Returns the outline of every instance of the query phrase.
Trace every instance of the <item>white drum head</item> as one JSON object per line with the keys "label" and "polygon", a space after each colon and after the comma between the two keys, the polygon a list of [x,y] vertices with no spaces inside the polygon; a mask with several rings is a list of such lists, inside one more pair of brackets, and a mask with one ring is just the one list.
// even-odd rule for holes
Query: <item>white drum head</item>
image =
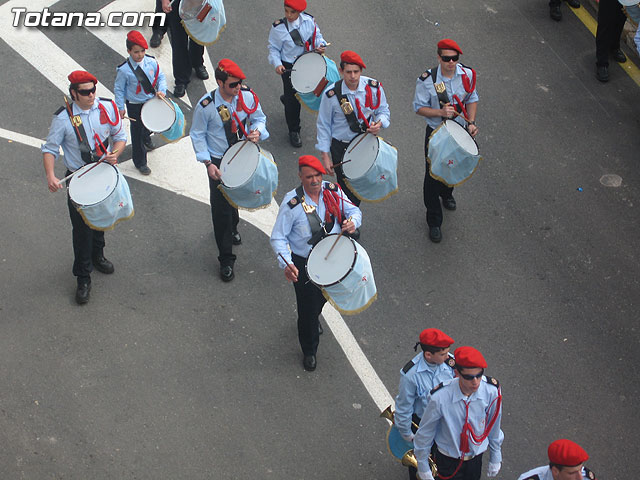
{"label": "white drum head", "polygon": [[176,113],[173,106],[169,100],[163,100],[157,97],[155,97],[145,102],[141,110],[141,119],[145,127],[149,130],[155,133],[160,133],[170,129],[176,120]]}
{"label": "white drum head", "polygon": [[295,90],[300,93],[308,93],[313,92],[320,82],[326,76],[327,68],[323,55],[314,52],[310,52],[302,55],[294,62],[291,74],[291,81]]}
{"label": "white drum head", "polygon": [[344,279],[352,269],[357,255],[355,243],[349,237],[341,236],[337,241],[337,243],[326,260],[325,259],[329,251],[336,241],[338,234],[331,234],[318,242],[313,248],[308,258],[307,267],[307,273],[312,282],[321,286],[330,286]]}
{"label": "white drum head", "polygon": [[237,143],[228,148],[221,161],[220,169],[222,182],[226,187],[235,188],[242,186],[252,177],[257,168],[260,157],[260,148],[254,143],[246,140]]}
{"label": "white drum head", "polygon": [[363,133],[357,136],[351,141],[346,150],[343,160],[345,162],[349,159],[348,163],[343,164],[343,171],[346,177],[352,179],[356,179],[365,175],[375,162],[378,155],[379,147],[379,141],[378,137],[372,134]]}
{"label": "white drum head", "polygon": [[69,196],[77,205],[88,206],[93,205],[101,202],[109,196],[116,188],[118,181],[118,173],[115,167],[105,162],[98,165],[92,164],[86,165],[77,171],[77,172],[72,178],[69,185]]}
{"label": "white drum head", "polygon": [[444,124],[451,136],[456,142],[459,146],[466,150],[469,153],[473,155],[478,155],[478,149],[477,145],[469,133],[458,123],[452,120],[448,121],[445,121]]}
{"label": "white drum head", "polygon": [[619,0],[619,3],[624,6],[631,6],[635,5],[639,3],[638,0]]}

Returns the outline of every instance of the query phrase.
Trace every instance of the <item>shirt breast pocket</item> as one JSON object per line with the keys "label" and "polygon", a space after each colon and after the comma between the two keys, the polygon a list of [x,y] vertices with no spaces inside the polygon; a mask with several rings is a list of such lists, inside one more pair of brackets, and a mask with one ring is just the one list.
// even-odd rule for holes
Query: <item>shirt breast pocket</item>
{"label": "shirt breast pocket", "polygon": [[310,237],[311,235],[311,230],[308,222],[306,218],[305,217],[304,221],[299,221],[294,224],[293,229],[294,233],[299,236],[302,237]]}

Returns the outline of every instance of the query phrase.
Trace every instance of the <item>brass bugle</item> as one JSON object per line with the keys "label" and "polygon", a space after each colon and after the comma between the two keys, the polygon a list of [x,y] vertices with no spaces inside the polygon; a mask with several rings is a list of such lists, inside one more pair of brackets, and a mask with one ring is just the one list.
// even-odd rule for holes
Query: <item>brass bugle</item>
{"label": "brass bugle", "polygon": [[[386,409],[382,411],[379,416],[388,420],[393,424],[395,424],[395,420],[394,419],[395,415],[391,405],[389,405],[389,406],[385,408]],[[419,425],[412,421],[412,424],[416,429],[419,428]]]}
{"label": "brass bugle", "polygon": [[404,455],[401,460],[402,465],[408,467],[412,467],[416,469],[418,468],[418,464],[413,450],[408,450]]}

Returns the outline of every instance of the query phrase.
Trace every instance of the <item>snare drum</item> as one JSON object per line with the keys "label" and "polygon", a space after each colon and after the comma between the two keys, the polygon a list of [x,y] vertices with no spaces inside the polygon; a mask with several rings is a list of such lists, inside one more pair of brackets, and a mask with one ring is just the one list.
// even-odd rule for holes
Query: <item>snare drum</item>
{"label": "snare drum", "polygon": [[298,57],[293,65],[291,75],[291,80],[293,87],[296,91],[298,100],[310,109],[314,111],[318,111],[320,105],[322,92],[327,85],[338,81],[340,77],[336,63],[327,57],[316,52],[308,52]]}
{"label": "snare drum", "polygon": [[222,0],[182,0],[179,7],[179,13],[183,27],[190,38],[197,43],[204,46],[208,46],[215,43],[224,29],[226,24],[226,18],[224,6]]}
{"label": "snare drum", "polygon": [[[370,260],[364,248],[352,239],[346,236],[338,238],[338,234],[331,234],[322,239],[314,246],[309,255],[306,267],[309,279],[322,290],[324,296],[337,310],[344,314],[355,314],[363,311],[370,306],[377,297],[377,292]],[[329,255],[328,254],[337,238],[337,242]]]}
{"label": "snare drum", "polygon": [[161,134],[168,142],[175,142],[184,136],[185,130],[185,119],[183,113],[178,105],[168,98],[163,99],[154,97],[145,102],[141,110],[141,119],[145,127],[152,132]]}
{"label": "snare drum", "polygon": [[221,183],[218,187],[232,206],[247,210],[255,210],[269,206],[277,188],[278,182],[278,169],[271,153],[250,141],[246,140],[237,143],[228,148],[223,157],[220,164],[221,178]]}
{"label": "snare drum", "polygon": [[469,179],[476,169],[479,162],[482,158],[479,154],[478,147],[475,141],[465,128],[455,121],[451,120],[444,120],[440,126],[432,132],[429,142],[428,155],[430,166],[430,175],[435,179],[451,187],[459,185]]}
{"label": "snare drum", "polygon": [[398,192],[397,173],[397,149],[373,134],[363,133],[355,137],[349,144],[345,152],[343,162],[349,162],[343,164],[342,168],[345,176],[345,182],[353,193],[362,201],[371,202],[379,202]]}
{"label": "snare drum", "polygon": [[134,214],[133,204],[128,184],[124,176],[115,166],[104,162],[98,165],[88,164],[79,169],[71,179],[68,189],[69,197],[87,225],[94,230],[111,230],[119,221],[131,218]]}

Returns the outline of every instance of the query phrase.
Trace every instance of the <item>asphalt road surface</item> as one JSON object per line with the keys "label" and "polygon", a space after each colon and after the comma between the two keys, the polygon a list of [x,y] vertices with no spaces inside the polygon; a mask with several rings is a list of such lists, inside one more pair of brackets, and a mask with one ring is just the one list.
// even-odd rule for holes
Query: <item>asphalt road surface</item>
{"label": "asphalt road surface", "polygon": [[[344,318],[359,355],[346,355],[336,322],[325,324],[315,373],[304,372],[297,340],[294,292],[279,269],[259,219],[268,219],[268,211],[243,218],[235,281],[226,285],[219,280],[204,171],[195,164],[189,140],[159,148],[150,156],[151,177],[142,180],[125,161],[135,206],[135,217],[107,233],[107,255],[116,265],[114,276],[94,273],[91,303],[82,307],[75,305],[70,224],[63,193],[49,194],[37,145],[46,137],[53,112],[61,105],[66,76],[75,64],[92,72],[112,91],[116,65],[124,61],[124,28],[12,28],[11,6],[58,11],[97,11],[104,8],[153,10],[153,1],[6,1],[0,1],[0,86],[0,224],[0,479],[402,479],[407,473],[387,452],[384,438],[388,424],[377,416],[385,399],[396,394],[400,368],[414,355],[412,348],[422,328],[437,327],[454,337],[457,344],[480,348],[490,365],[486,373],[501,380],[504,397],[504,463],[498,478],[509,479],[546,462],[546,445],[558,438],[573,438],[591,454],[588,465],[601,479],[626,480],[635,477],[640,361],[638,244],[640,88],[613,62],[608,85],[595,80],[595,38],[568,10],[560,24],[549,20],[547,1],[507,0],[469,1],[310,1],[309,6],[329,43],[327,54],[336,61],[343,49],[357,50],[367,65],[366,74],[383,82],[391,108],[391,127],[381,135],[399,149],[399,193],[382,203],[364,205],[363,245],[372,259],[379,299],[364,313]],[[462,61],[478,71],[478,140],[484,159],[474,177],[454,191],[459,209],[445,213],[442,244],[429,242],[422,199],[424,121],[411,110],[416,76],[436,64],[435,43],[445,37],[455,38],[465,52]],[[297,185],[297,156],[315,151],[315,116],[303,110],[303,148],[290,148],[280,99],[281,81],[267,61],[266,40],[273,20],[283,17],[281,2],[252,1],[226,3],[228,28],[208,51],[212,64],[226,56],[238,62],[264,106],[271,138],[262,144],[278,162],[280,182],[275,201]],[[181,105],[190,122],[191,107],[210,86],[194,78]],[[167,38],[155,53],[170,80],[170,50]],[[362,363],[370,365],[379,384],[362,374]],[[129,147],[120,159],[130,160]]]}

